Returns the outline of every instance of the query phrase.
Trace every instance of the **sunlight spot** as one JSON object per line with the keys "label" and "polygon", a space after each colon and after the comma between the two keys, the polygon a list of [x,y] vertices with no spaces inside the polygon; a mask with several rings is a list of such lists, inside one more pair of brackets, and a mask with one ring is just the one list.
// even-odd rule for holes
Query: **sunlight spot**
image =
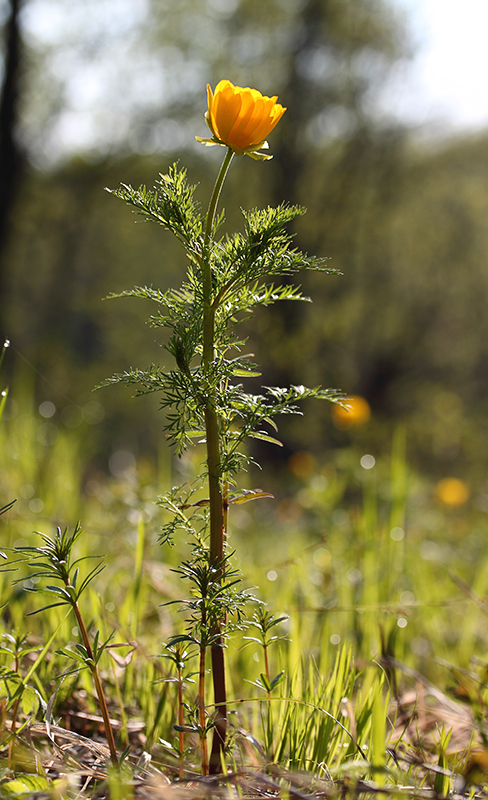
{"label": "sunlight spot", "polygon": [[404,628],[407,626],[408,622],[405,618],[402,617],[398,619],[397,622],[398,627],[403,628]]}
{"label": "sunlight spot", "polygon": [[278,576],[276,571],[274,570],[270,570],[267,574],[267,579],[270,581],[274,581],[276,580]]}
{"label": "sunlight spot", "polygon": [[336,645],[340,644],[341,638],[338,634],[334,634],[330,636],[330,640],[331,644]]}
{"label": "sunlight spot", "polygon": [[374,467],[376,462],[374,457],[370,454],[366,454],[360,459],[360,463],[363,468],[368,470],[373,468]]}
{"label": "sunlight spot", "polygon": [[50,418],[54,415],[56,411],[56,407],[51,401],[45,401],[40,404],[39,408],[39,412],[42,417],[46,418]]}
{"label": "sunlight spot", "polygon": [[355,568],[353,568],[348,571],[347,576],[349,581],[353,584],[357,584],[361,582],[362,580],[362,574],[359,569]]}
{"label": "sunlight spot", "polygon": [[329,565],[331,561],[331,554],[326,548],[320,547],[314,552],[313,556],[313,560],[316,565],[320,567],[325,567]]}

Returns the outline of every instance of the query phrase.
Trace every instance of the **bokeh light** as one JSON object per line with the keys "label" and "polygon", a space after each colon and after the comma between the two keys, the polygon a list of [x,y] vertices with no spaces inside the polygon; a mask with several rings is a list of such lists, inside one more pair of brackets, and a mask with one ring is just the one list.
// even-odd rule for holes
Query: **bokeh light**
{"label": "bokeh light", "polygon": [[459,507],[465,504],[469,499],[471,493],[469,488],[465,482],[459,479],[448,477],[440,480],[435,487],[435,493],[436,499],[444,505],[450,507]]}
{"label": "bokeh light", "polygon": [[346,398],[347,408],[336,404],[332,409],[332,416],[334,424],[338,429],[343,430],[361,426],[367,423],[371,416],[371,408],[367,400],[362,396],[354,395]]}

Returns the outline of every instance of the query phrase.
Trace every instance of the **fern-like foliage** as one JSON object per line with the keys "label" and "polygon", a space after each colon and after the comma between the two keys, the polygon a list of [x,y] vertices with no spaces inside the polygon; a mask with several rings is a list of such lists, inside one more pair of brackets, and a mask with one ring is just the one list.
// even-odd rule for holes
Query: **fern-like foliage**
{"label": "fern-like foliage", "polygon": [[[241,352],[246,343],[238,334],[238,324],[258,307],[285,300],[310,302],[299,287],[278,281],[304,269],[335,273],[326,260],[308,256],[293,246],[293,237],[285,226],[306,212],[302,207],[283,204],[278,207],[243,211],[244,232],[216,238],[215,234],[222,217],[214,221],[210,248],[206,254],[211,271],[211,295],[204,298],[202,274],[205,243],[205,218],[194,198],[195,187],[187,184],[186,171],[174,164],[165,175],[161,175],[152,190],[123,185],[113,193],[131,206],[146,219],[158,223],[178,238],[188,254],[188,268],[181,288],[164,290],[139,286],[111,297],[133,297],[151,300],[157,307],[147,322],[154,327],[167,329],[169,333],[164,347],[174,360],[174,367],[168,370],[154,363],[145,369],[131,368],[106,380],[102,386],[120,382],[136,387],[136,395],[158,391],[166,420],[164,432],[179,455],[191,444],[205,438],[205,409],[211,407],[218,415],[221,473],[231,480],[251,460],[242,444],[248,438],[255,438],[279,445],[274,418],[280,414],[300,414],[299,401],[312,397],[341,403],[341,393],[334,390],[296,386],[286,388],[268,387],[263,394],[248,394],[239,379],[260,376],[259,368]],[[214,333],[214,357],[212,363],[203,365],[203,327],[205,314],[211,314]]]}
{"label": "fern-like foliage", "polygon": [[175,163],[170,168],[166,175],[161,174],[153,189],[149,190],[144,186],[135,189],[129,185],[122,184],[117,190],[106,189],[136,209],[137,213],[141,215],[146,219],[160,224],[175,235],[182,242],[189,252],[194,252],[198,257],[201,252],[203,222],[199,205],[194,201],[193,196],[196,187],[189,185],[186,179],[186,170],[182,169]]}

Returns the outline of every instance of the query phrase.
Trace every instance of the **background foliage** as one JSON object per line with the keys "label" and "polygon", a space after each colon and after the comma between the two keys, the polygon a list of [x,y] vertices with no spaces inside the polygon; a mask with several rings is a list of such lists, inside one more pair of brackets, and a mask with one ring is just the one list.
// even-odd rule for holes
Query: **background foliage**
{"label": "background foliage", "polygon": [[[374,411],[366,433],[356,433],[368,448],[382,450],[392,426],[402,419],[408,421],[410,455],[423,470],[466,475],[469,469],[479,486],[486,440],[486,318],[483,300],[487,277],[487,203],[484,180],[488,143],[484,135],[428,146],[380,110],[379,93],[392,68],[409,55],[407,24],[381,0],[274,0],[264,6],[251,0],[195,0],[117,4],[88,0],[80,6],[55,0],[3,2],[5,71],[0,150],[14,146],[16,158],[0,252],[0,326],[16,352],[9,365],[17,383],[32,386],[39,402],[52,401],[60,414],[67,407],[83,407],[88,392],[108,374],[165,357],[153,335],[141,325],[147,314],[141,303],[101,303],[109,292],[144,283],[164,289],[180,280],[184,257],[170,237],[151,225],[131,224],[130,213],[102,190],[122,182],[150,185],[176,156],[185,163],[203,201],[217,169],[218,154],[198,148],[192,137],[204,133],[204,85],[222,77],[275,94],[289,109],[272,138],[273,161],[261,168],[243,159],[235,165],[223,196],[229,229],[242,224],[239,208],[286,201],[306,204],[309,213],[296,223],[297,245],[310,253],[331,257],[331,266],[344,272],[342,277],[307,276],[304,287],[315,305],[263,310],[248,331],[251,345],[269,383],[335,386],[366,397]],[[102,463],[119,447],[154,457],[157,438],[151,400],[132,401],[123,391],[107,390],[95,398],[104,407],[106,425],[95,446]],[[286,420],[279,431],[286,444],[284,451],[259,453],[260,458],[286,460],[293,451],[310,448],[316,453],[349,443],[350,434],[335,430],[327,405],[307,410],[307,424]],[[17,25],[16,69],[10,63],[13,22]],[[5,92],[9,76],[15,91]]]}

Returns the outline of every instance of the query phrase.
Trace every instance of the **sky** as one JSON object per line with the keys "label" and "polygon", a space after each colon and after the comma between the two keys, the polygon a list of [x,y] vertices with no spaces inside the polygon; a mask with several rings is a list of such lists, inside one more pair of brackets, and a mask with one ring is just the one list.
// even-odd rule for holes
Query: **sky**
{"label": "sky", "polygon": [[395,111],[403,118],[435,128],[449,127],[455,130],[476,130],[488,126],[488,48],[487,43],[488,21],[488,0],[394,0],[395,4],[406,11],[410,22],[416,53],[411,63],[400,71],[393,84],[402,89],[394,93]]}

